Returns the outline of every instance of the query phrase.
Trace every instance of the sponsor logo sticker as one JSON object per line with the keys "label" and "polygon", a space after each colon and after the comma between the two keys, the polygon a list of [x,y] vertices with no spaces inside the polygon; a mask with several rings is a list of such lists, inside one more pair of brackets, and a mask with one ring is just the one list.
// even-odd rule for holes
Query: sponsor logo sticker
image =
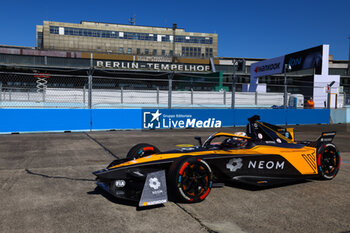
{"label": "sponsor logo sticker", "polygon": [[149,181],[149,185],[152,189],[156,190],[159,189],[160,185],[161,187],[161,184],[158,179],[157,177],[152,177],[154,178],[150,178]]}
{"label": "sponsor logo sticker", "polygon": [[226,163],[226,168],[230,170],[231,172],[235,172],[239,169],[242,168],[243,164],[242,162],[242,158],[232,158],[232,160],[231,158],[227,164]]}
{"label": "sponsor logo sticker", "polygon": [[250,160],[248,163],[248,169],[252,168],[255,169],[265,169],[272,170],[270,169],[279,170],[283,170],[285,165],[285,162],[283,161],[269,161],[259,160],[261,161],[253,160],[255,161]]}
{"label": "sponsor logo sticker", "polygon": [[160,117],[163,114],[158,111],[160,110],[157,110],[157,111],[153,113],[151,112],[146,112],[148,111],[143,112],[143,128],[147,129],[150,128],[161,128]]}
{"label": "sponsor logo sticker", "polygon": [[222,125],[222,121],[217,119],[214,117],[201,118],[203,117],[199,115],[194,117],[192,114],[177,114],[173,113],[169,114],[169,111],[156,109],[152,111],[148,110],[143,111],[143,120],[142,124],[144,129],[148,129],[171,128],[220,128]]}

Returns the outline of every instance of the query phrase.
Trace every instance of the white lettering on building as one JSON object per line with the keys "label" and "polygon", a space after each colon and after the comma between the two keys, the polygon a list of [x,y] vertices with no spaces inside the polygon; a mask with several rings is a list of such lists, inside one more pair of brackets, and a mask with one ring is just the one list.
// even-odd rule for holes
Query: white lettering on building
{"label": "white lettering on building", "polygon": [[96,61],[96,67],[101,68],[125,69],[138,69],[147,68],[145,69],[160,71],[160,70],[169,71],[188,71],[197,72],[195,71],[204,72],[210,72],[210,68],[211,69],[209,65],[197,65],[177,64],[173,64],[155,63],[149,62],[145,63],[120,61]]}

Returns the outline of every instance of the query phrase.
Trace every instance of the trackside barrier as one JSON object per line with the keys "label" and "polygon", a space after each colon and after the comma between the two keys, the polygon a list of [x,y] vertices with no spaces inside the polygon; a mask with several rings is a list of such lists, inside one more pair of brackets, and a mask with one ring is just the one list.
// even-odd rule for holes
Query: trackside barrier
{"label": "trackside barrier", "polygon": [[75,130],[83,131],[90,130],[90,110],[86,109],[0,109],[0,123],[1,121],[0,130],[1,133],[24,132],[58,131]]}
{"label": "trackside barrier", "polygon": [[330,124],[330,109],[0,109],[0,133],[26,132],[67,131],[110,130],[162,128],[215,128],[233,126],[243,126],[247,124],[247,118],[256,115],[260,115],[262,121],[280,125],[307,124]]}
{"label": "trackside barrier", "polygon": [[254,115],[259,115],[262,121],[277,125],[304,124],[330,124],[330,113],[329,109],[158,109],[145,109],[143,112],[143,128],[147,129],[151,128],[155,129],[160,128],[208,128],[234,126],[243,126],[248,123],[247,119]]}
{"label": "trackside barrier", "polygon": [[91,109],[91,120],[92,124],[91,126],[91,130],[107,130],[114,129],[118,130],[129,129],[141,129],[142,127],[141,117],[142,113],[142,109]]}
{"label": "trackside barrier", "polygon": [[257,109],[253,110],[245,109],[237,109],[235,115],[235,126],[242,125],[247,125],[247,119],[253,115],[258,115],[261,117],[261,121],[267,122],[272,124],[283,125],[309,124],[330,124],[330,115],[328,109],[268,109]]}
{"label": "trackside barrier", "polygon": [[330,111],[331,117],[330,122],[334,124],[343,123],[350,123],[350,106],[347,106],[347,107],[340,109],[331,109],[331,113]]}

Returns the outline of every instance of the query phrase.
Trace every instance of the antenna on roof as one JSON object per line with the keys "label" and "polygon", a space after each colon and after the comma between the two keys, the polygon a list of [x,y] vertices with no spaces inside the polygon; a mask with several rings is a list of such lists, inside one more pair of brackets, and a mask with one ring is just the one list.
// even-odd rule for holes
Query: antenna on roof
{"label": "antenna on roof", "polygon": [[136,15],[135,13],[133,17],[130,17],[129,22],[131,25],[135,25],[136,23]]}

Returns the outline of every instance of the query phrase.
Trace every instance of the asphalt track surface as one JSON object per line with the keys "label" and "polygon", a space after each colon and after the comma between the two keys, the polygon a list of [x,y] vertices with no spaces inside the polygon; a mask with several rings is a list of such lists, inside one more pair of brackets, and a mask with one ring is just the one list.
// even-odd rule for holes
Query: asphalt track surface
{"label": "asphalt track surface", "polygon": [[[103,168],[114,159],[112,153],[124,158],[130,148],[135,144],[142,142],[154,144],[162,150],[172,149],[178,144],[188,143],[196,144],[193,136],[207,137],[216,130],[212,129],[200,130],[196,129],[147,131],[115,131],[79,133],[48,133],[0,135],[0,232],[134,232],[319,232],[350,232],[350,125],[330,125],[296,126],[296,139],[304,140],[317,138],[322,131],[337,130],[335,142],[341,152],[342,160],[341,169],[335,179],[331,181],[315,180],[262,189],[255,189],[237,184],[213,189],[205,201],[197,204],[185,204],[170,202],[156,208],[140,209],[128,202],[117,200],[95,188],[94,177],[90,172]],[[231,132],[239,130],[239,128],[225,128],[220,131]]]}

